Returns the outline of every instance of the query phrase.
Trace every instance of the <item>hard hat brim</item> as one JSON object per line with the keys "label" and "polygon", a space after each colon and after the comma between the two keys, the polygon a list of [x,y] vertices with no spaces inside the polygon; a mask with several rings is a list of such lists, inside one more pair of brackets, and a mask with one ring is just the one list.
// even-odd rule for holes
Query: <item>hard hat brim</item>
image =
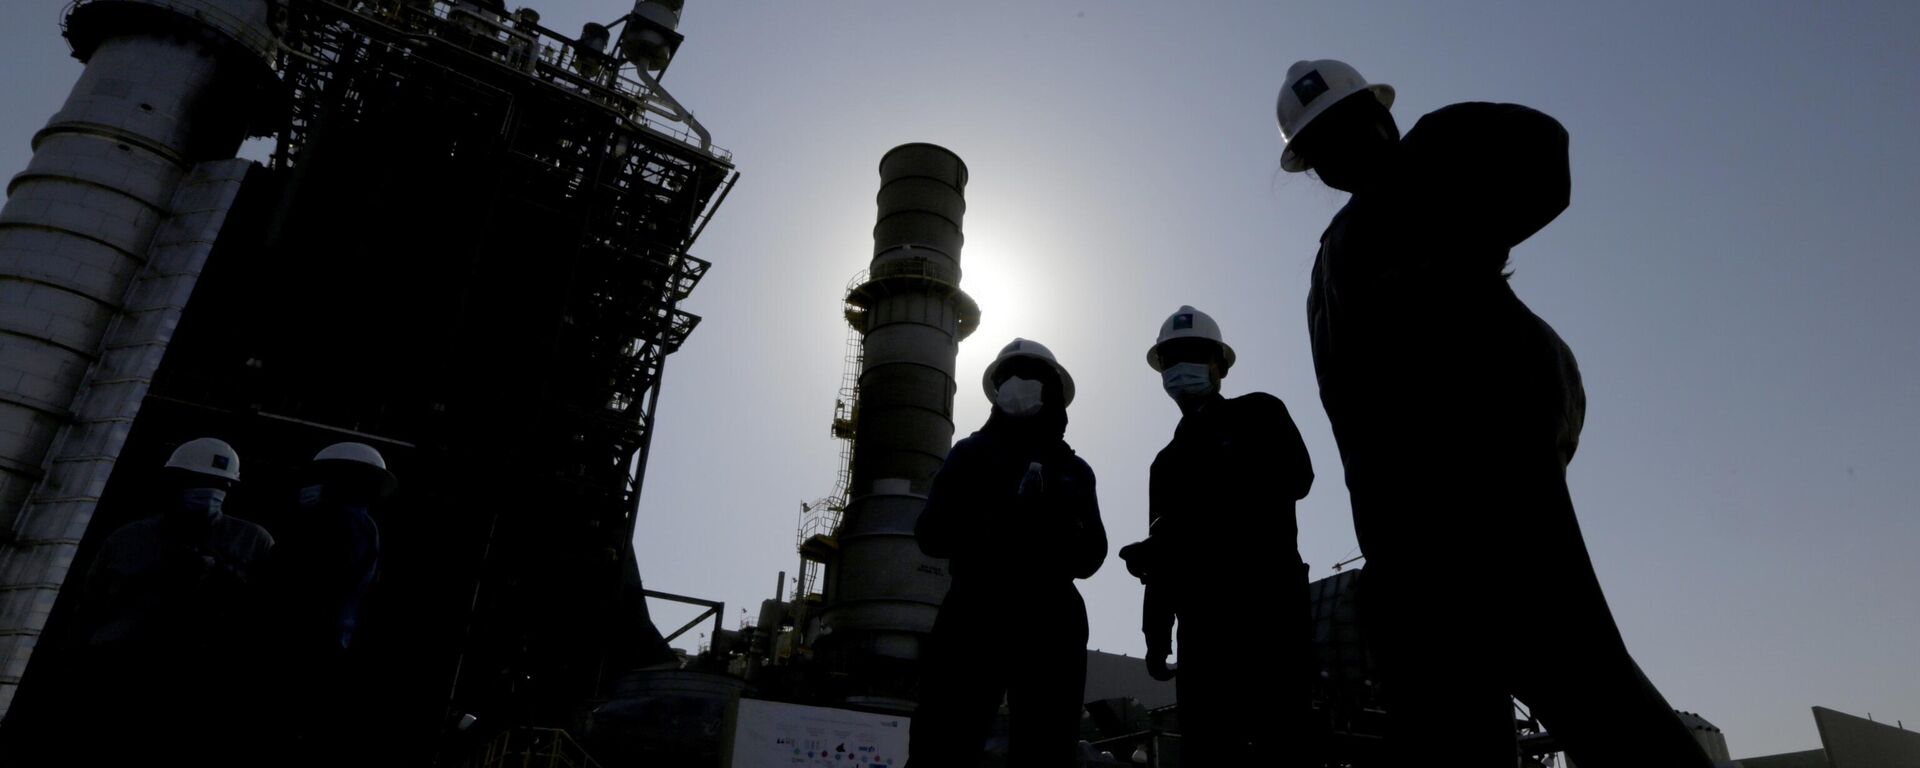
{"label": "hard hat brim", "polygon": [[[1165,366],[1162,361],[1160,353],[1160,347],[1167,342],[1163,341],[1155,344],[1147,351],[1146,358],[1148,365],[1156,372],[1165,371]],[[1229,344],[1222,341],[1207,339],[1217,344],[1221,351],[1224,367],[1230,369],[1236,361],[1236,354]],[[1180,337],[1184,338],[1205,338],[1203,337]]]}
{"label": "hard hat brim", "polygon": [[392,493],[397,489],[398,483],[397,476],[386,468],[360,461],[342,458],[329,458],[312,461],[312,465],[316,467],[333,467],[348,471],[376,474],[380,479],[380,494],[384,496]]}
{"label": "hard hat brim", "polygon": [[1370,91],[1384,108],[1391,108],[1395,100],[1396,92],[1392,86],[1384,83],[1372,83],[1342,93],[1333,98],[1323,97],[1307,110],[1300,120],[1292,138],[1288,139],[1281,157],[1281,164],[1284,171],[1298,173],[1309,169],[1308,164],[1292,148],[1293,140],[1306,130],[1318,116],[1331,106],[1363,90]]}

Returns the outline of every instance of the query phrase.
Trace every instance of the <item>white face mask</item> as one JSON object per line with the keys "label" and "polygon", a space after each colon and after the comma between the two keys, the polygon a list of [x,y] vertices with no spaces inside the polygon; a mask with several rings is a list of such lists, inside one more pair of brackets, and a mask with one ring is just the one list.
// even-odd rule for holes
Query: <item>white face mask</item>
{"label": "white face mask", "polygon": [[181,511],[187,518],[198,519],[203,518],[210,521],[219,516],[227,494],[224,490],[213,488],[191,488],[181,491]]}
{"label": "white face mask", "polygon": [[995,403],[1000,410],[1013,417],[1027,417],[1039,412],[1043,405],[1042,396],[1044,387],[1041,382],[1014,377],[1010,377],[997,388]]}
{"label": "white face mask", "polygon": [[1217,389],[1217,384],[1212,380],[1210,366],[1198,363],[1180,363],[1166,367],[1162,372],[1163,387],[1170,397],[1179,402],[1210,395]]}

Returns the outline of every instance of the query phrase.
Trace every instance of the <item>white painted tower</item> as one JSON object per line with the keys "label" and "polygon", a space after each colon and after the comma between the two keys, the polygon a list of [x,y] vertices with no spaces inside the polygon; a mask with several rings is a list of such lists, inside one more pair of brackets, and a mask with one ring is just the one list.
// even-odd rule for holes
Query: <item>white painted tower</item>
{"label": "white painted tower", "polygon": [[7,711],[161,355],[250,164],[232,159],[248,133],[267,130],[284,113],[273,68],[277,45],[267,0],[79,0],[63,23],[75,56],[87,65],[62,108],[34,138],[34,159],[8,186],[8,199],[0,214],[0,717]]}

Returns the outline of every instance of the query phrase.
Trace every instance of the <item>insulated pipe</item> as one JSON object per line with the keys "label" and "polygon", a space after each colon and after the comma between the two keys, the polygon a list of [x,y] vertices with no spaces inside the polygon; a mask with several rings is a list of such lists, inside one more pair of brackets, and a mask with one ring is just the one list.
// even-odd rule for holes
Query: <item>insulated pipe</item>
{"label": "insulated pipe", "polygon": [[274,99],[260,98],[272,82],[273,33],[267,0],[81,0],[66,18],[66,32],[75,56],[87,65],[62,108],[33,139],[34,155],[27,169],[12,179],[0,218],[0,406],[0,710],[3,714],[88,520],[29,520],[21,513],[48,470],[49,451],[61,429],[75,420],[75,398],[99,362],[109,325],[123,315],[129,288],[146,268],[154,235],[170,218],[181,179],[200,162],[233,158],[256,116],[273,109]]}

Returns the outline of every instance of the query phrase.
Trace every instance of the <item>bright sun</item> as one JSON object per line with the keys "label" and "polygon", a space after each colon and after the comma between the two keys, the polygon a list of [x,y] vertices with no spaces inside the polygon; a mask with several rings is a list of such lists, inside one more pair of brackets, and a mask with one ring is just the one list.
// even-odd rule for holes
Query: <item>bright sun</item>
{"label": "bright sun", "polygon": [[1033,277],[1031,265],[1021,264],[1020,250],[973,235],[962,254],[962,288],[981,306],[981,325],[962,347],[962,367],[971,361],[976,367],[985,363],[998,349],[1015,336],[1034,333],[1029,326],[1034,315],[1031,302],[1035,295],[1031,290]]}

